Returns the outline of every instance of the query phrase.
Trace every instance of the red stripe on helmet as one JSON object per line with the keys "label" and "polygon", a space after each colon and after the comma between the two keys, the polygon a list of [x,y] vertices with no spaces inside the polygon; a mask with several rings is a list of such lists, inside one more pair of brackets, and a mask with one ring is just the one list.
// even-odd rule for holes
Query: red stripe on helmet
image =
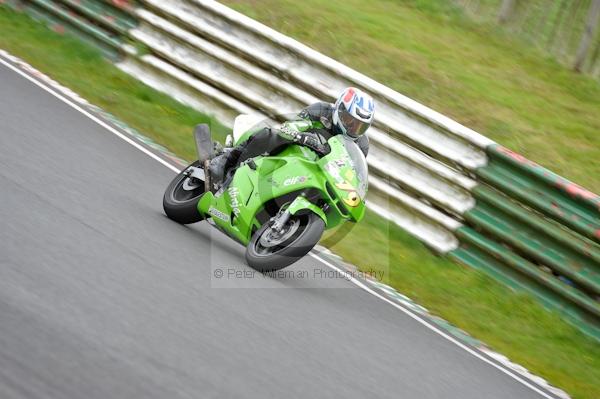
{"label": "red stripe on helmet", "polygon": [[348,89],[343,99],[343,100],[345,103],[348,102],[354,97],[355,93],[353,89],[351,88],[349,89]]}

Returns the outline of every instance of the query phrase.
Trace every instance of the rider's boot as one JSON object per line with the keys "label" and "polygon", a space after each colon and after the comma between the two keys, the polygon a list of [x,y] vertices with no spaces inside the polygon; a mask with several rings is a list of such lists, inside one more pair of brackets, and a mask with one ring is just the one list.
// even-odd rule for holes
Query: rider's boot
{"label": "rider's boot", "polygon": [[242,146],[239,146],[225,151],[219,155],[213,158],[210,162],[209,169],[211,177],[211,182],[214,187],[219,187],[223,183],[228,171],[233,167],[237,166],[237,162],[242,152]]}
{"label": "rider's boot", "polygon": [[270,129],[266,128],[261,131],[256,133],[247,140],[240,144],[228,150],[227,149],[221,154],[213,158],[210,163],[209,168],[211,175],[213,187],[219,187],[227,177],[227,173],[233,168],[235,168],[243,161],[247,159],[267,152],[271,150],[275,147],[272,143],[273,139],[280,137],[276,134],[273,134]]}

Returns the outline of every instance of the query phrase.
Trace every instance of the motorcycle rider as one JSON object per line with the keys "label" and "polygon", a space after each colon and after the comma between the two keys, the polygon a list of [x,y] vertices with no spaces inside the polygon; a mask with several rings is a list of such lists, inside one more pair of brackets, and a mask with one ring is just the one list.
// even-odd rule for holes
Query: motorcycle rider
{"label": "motorcycle rider", "polygon": [[300,132],[287,128],[284,123],[282,129],[265,128],[255,133],[246,141],[212,159],[209,166],[212,183],[217,185],[222,183],[228,171],[236,168],[245,160],[261,155],[273,155],[292,143],[297,143],[308,147],[321,154],[325,154],[329,151],[327,141],[331,137],[338,134],[342,134],[354,140],[366,156],[368,152],[369,142],[366,132],[373,122],[375,105],[373,98],[369,95],[354,87],[348,87],[343,91],[334,104],[319,102],[311,105],[302,110],[298,115],[299,119],[314,122],[321,122],[319,126],[304,132]]}

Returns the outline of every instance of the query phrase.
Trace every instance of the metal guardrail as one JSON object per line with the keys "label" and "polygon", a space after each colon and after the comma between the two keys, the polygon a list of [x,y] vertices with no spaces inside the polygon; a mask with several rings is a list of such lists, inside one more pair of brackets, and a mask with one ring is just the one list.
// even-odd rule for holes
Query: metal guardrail
{"label": "metal guardrail", "polygon": [[438,252],[483,271],[512,287],[529,292],[550,308],[560,310],[572,322],[591,336],[600,339],[600,244],[600,198],[495,143],[487,138],[306,46],[212,0],[103,0],[29,0],[20,2],[34,15],[62,23],[106,51],[107,45],[122,56],[117,66],[146,83],[201,111],[211,113],[228,125],[237,114],[244,113],[271,117],[295,111],[316,100],[331,100],[347,85],[360,87],[374,96],[378,104],[376,123],[370,134],[372,149],[369,155],[370,181],[369,205],[371,209],[399,225]]}
{"label": "metal guardrail", "polygon": [[[235,113],[257,113],[266,117],[289,113],[321,98],[330,98],[339,88],[334,88],[330,94],[308,92],[287,80],[283,69],[274,74],[274,67],[284,65],[275,63],[267,70],[249,61],[246,54],[240,54],[227,47],[215,44],[226,37],[222,32],[214,32],[215,21],[202,20],[185,6],[195,6],[188,2],[143,2],[150,9],[137,9],[136,14],[141,23],[129,33],[132,38],[150,48],[153,53],[140,57],[129,57],[119,64],[122,69],[190,104],[202,107],[210,101],[210,107],[203,107],[225,116],[224,121],[231,123]],[[371,134],[373,144],[369,164],[371,170],[383,177],[380,185],[375,185],[371,201],[380,212],[388,207],[388,196],[398,194],[398,190],[384,182],[389,179],[388,172],[390,168],[403,171],[398,182],[412,187],[430,200],[458,210],[463,209],[467,203],[474,203],[467,189],[475,184],[470,179],[444,164],[374,128]],[[419,207],[413,206],[403,199],[394,198],[394,220],[439,252],[446,252],[457,247],[459,243],[447,227],[457,228],[459,224],[434,206],[421,202]],[[338,85],[340,90],[348,84],[341,81]],[[212,89],[209,93],[204,86],[207,82]]]}

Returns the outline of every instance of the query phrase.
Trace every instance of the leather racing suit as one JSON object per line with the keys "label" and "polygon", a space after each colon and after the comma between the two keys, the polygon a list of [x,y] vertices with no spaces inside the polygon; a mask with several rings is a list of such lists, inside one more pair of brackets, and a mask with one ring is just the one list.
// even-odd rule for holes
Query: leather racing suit
{"label": "leather racing suit", "polygon": [[[210,168],[213,183],[221,182],[230,170],[237,168],[241,163],[251,158],[261,155],[274,155],[290,144],[297,143],[304,145],[320,153],[328,152],[326,144],[329,138],[340,133],[332,122],[334,107],[332,103],[318,102],[303,109],[297,116],[297,120],[307,120],[315,125],[306,131],[293,133],[271,128],[264,128],[256,132],[244,142],[224,153],[216,157],[211,161]],[[369,141],[367,135],[362,135],[355,141],[366,157],[369,147]]]}

